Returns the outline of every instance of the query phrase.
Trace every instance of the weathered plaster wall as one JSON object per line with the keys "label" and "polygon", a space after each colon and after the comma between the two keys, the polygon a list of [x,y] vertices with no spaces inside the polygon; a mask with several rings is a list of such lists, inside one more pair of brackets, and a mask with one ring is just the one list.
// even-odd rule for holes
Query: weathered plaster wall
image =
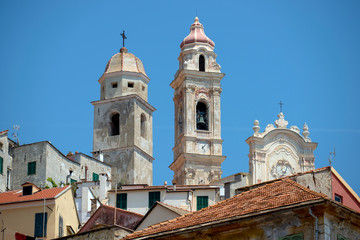
{"label": "weathered plaster wall", "polygon": [[10,156],[9,147],[9,142],[8,138],[7,133],[4,133],[0,135],[0,157],[3,159],[2,172],[0,172],[0,192],[3,192],[9,189],[11,189],[12,174],[13,174],[12,170],[13,166],[13,160],[11,154]]}
{"label": "weathered plaster wall", "polygon": [[108,227],[100,229],[90,231],[79,234],[61,238],[58,239],[77,240],[117,240],[121,239],[127,235],[132,232],[121,228],[116,226],[112,226],[114,227]]}

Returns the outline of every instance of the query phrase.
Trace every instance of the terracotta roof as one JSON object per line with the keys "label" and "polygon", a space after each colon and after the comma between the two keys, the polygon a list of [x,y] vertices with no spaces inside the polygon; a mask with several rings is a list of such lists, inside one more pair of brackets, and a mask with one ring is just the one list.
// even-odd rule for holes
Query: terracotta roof
{"label": "terracotta roof", "polygon": [[131,239],[161,233],[166,233],[178,229],[186,228],[236,217],[268,210],[274,210],[281,207],[293,205],[306,202],[311,202],[317,200],[329,199],[326,195],[312,191],[289,179],[283,179],[240,194],[211,206],[195,212],[161,223],[149,227],[141,231],[136,232],[127,236],[127,239]]}
{"label": "terracotta roof", "polygon": [[215,46],[214,42],[209,38],[205,34],[203,25],[200,23],[198,17],[196,17],[193,24],[191,26],[190,30],[190,34],[186,37],[184,39],[181,43],[179,48],[183,48],[184,45],[192,43],[206,43],[213,47]]}
{"label": "terracotta roof", "polygon": [[22,190],[18,190],[0,193],[0,205],[16,203],[22,202],[35,201],[46,199],[53,199],[57,197],[60,193],[64,192],[72,186],[65,186],[63,187],[46,189],[33,193],[35,194],[23,196],[22,194]]}
{"label": "terracotta roof", "polygon": [[8,132],[10,130],[3,130],[5,131],[0,131],[0,135]]}
{"label": "terracotta roof", "polygon": [[92,215],[79,231],[78,233],[88,232],[94,229],[94,227],[102,225],[113,226],[119,226],[124,227],[130,230],[134,230],[138,223],[144,216],[140,214],[121,209],[116,207],[116,224],[114,224],[114,216],[115,208],[111,206],[105,205],[101,205]]}

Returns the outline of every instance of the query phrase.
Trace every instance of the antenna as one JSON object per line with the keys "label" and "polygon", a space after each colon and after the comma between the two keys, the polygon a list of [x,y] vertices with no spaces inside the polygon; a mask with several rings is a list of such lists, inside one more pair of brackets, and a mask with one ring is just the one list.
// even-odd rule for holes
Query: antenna
{"label": "antenna", "polygon": [[335,144],[334,147],[334,151],[329,153],[329,159],[328,157],[329,163],[329,165],[332,166],[332,162],[335,162],[336,153],[335,150]]}
{"label": "antenna", "polygon": [[13,132],[14,130],[13,135],[14,140],[17,142],[18,146],[19,145],[19,141],[18,132],[20,129],[20,125],[15,124],[14,126],[13,124]]}

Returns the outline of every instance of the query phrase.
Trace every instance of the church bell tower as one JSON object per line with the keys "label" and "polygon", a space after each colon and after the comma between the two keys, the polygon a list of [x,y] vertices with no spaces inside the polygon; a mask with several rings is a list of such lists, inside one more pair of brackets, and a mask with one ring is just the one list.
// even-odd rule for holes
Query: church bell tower
{"label": "church bell tower", "polygon": [[92,102],[94,109],[93,152],[93,156],[111,165],[113,187],[122,184],[145,184],[152,185],[153,177],[152,167],[153,155],[152,115],[155,110],[147,101],[148,85],[150,80],[146,74],[142,63],[139,58],[130,53],[124,46],[119,53],[115,54],[110,60],[107,65],[105,71],[99,80],[100,85],[100,100]]}
{"label": "church bell tower", "polygon": [[174,176],[173,183],[182,185],[203,184],[208,184],[221,178],[221,163],[227,158],[222,155],[221,122],[221,116],[220,95],[222,90],[220,82],[225,74],[220,72],[221,68],[216,62],[217,55],[214,52],[214,42],[205,35],[203,26],[196,17],[194,22],[191,26],[189,35],[184,39],[180,45],[181,50],[179,58],[179,70],[175,73],[175,78],[170,85],[175,90],[174,94],[175,114],[175,145],[173,149],[174,160],[170,167],[174,172]]}

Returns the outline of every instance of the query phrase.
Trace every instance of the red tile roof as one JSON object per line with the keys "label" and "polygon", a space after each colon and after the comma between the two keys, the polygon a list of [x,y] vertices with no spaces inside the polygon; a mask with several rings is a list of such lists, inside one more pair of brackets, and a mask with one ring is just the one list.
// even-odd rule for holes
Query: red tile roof
{"label": "red tile roof", "polygon": [[65,186],[63,187],[46,189],[33,193],[35,194],[23,196],[22,194],[22,190],[18,190],[0,193],[0,205],[16,203],[20,202],[35,201],[46,199],[52,199],[56,198],[58,194],[64,192],[72,186]]}
{"label": "red tile roof", "polygon": [[4,133],[6,133],[10,131],[8,130],[3,130],[5,131],[0,131],[0,135]]}
{"label": "red tile roof", "polygon": [[141,231],[136,232],[127,236],[127,239],[133,239],[138,237],[147,236],[154,234],[167,232],[179,229],[186,228],[198,225],[250,214],[266,210],[273,210],[277,208],[298,204],[298,203],[311,202],[317,200],[330,199],[324,194],[318,193],[308,189],[297,183],[289,179],[282,179],[274,182],[240,194],[211,206],[195,212],[184,215],[175,219],[169,220],[165,222],[154,225]]}

